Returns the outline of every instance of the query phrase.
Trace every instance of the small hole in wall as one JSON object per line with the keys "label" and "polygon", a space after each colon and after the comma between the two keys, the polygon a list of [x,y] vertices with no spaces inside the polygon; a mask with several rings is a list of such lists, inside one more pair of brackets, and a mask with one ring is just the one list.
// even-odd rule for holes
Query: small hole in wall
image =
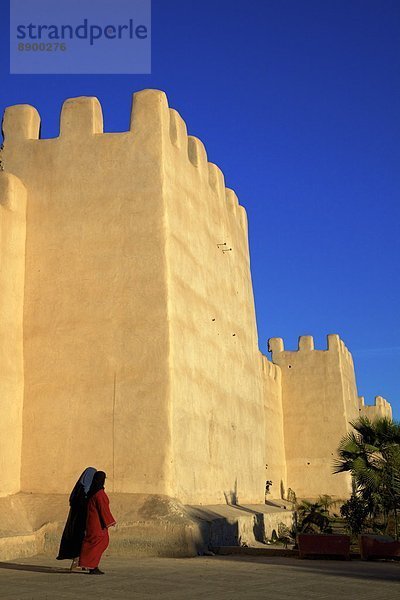
{"label": "small hole in wall", "polygon": [[215,321],[215,318],[213,318],[212,321]]}
{"label": "small hole in wall", "polygon": [[292,366],[290,365],[288,365],[288,368],[292,368]]}
{"label": "small hole in wall", "polygon": [[310,462],[307,462],[307,465],[310,465]]}

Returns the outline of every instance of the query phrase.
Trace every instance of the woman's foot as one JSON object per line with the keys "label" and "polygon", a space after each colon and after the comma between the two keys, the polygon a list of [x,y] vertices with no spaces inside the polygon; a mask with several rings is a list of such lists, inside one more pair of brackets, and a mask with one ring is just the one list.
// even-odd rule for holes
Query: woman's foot
{"label": "woman's foot", "polygon": [[79,557],[77,557],[73,559],[70,568],[71,571],[76,570],[79,566]]}
{"label": "woman's foot", "polygon": [[89,574],[100,575],[104,574],[103,570],[102,572],[97,566],[96,568],[92,569],[89,570]]}

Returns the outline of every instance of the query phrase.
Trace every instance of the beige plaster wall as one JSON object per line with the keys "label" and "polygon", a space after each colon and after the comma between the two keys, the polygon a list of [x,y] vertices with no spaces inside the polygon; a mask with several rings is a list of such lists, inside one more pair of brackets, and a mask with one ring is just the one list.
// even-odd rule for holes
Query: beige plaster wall
{"label": "beige plaster wall", "polygon": [[[60,136],[54,139],[38,139],[40,118],[33,106],[11,106],[6,112],[3,125],[5,144],[2,156],[5,170],[21,179],[29,191],[27,218],[26,270],[24,310],[24,341],[25,385],[23,430],[22,491],[67,492],[79,472],[89,464],[107,472],[110,492],[170,493],[171,440],[169,391],[168,330],[164,205],[162,190],[162,145],[163,129],[159,96],[145,91],[135,95],[130,132],[103,135],[101,108],[97,99],[85,97],[67,100],[62,108]],[[19,435],[17,425],[12,435]]]}
{"label": "beige plaster wall", "polygon": [[265,461],[267,465],[265,479],[273,481],[268,498],[277,499],[285,497],[287,490],[287,476],[283,422],[282,391],[281,368],[268,360],[266,356],[260,354],[262,365],[263,393],[265,420]]}
{"label": "beige plaster wall", "polygon": [[23,307],[25,260],[26,214],[26,189],[19,179],[13,175],[0,171],[0,496],[18,492],[20,488],[23,396],[24,388],[23,365]]}
{"label": "beige plaster wall", "polygon": [[130,132],[103,134],[101,108],[96,98],[69,99],[63,105],[59,138],[38,140],[40,120],[35,108],[23,105],[8,108],[4,121],[5,146],[2,157],[6,171],[18,175],[29,189],[24,310],[25,381],[22,490],[36,492],[66,492],[79,470],[90,463],[107,471],[112,492],[164,493],[178,496],[183,502],[202,503],[233,501],[258,503],[264,500],[265,461],[263,392],[249,261],[246,214],[232,191],[225,188],[222,172],[207,160],[201,141],[187,136],[185,125],[177,113],[169,109],[165,94],[154,89],[136,93]]}
{"label": "beige plaster wall", "polygon": [[347,349],[337,335],[328,335],[328,350],[315,350],[313,338],[309,336],[300,336],[298,351],[285,351],[282,339],[274,338],[269,341],[273,362],[279,365],[282,371],[282,383],[283,413],[287,470],[287,486],[294,490],[297,496],[311,498],[326,494],[343,498],[351,493],[350,477],[346,474],[332,474],[336,449],[341,439],[349,429],[349,421],[358,416],[358,402],[354,379],[351,375],[352,363]]}
{"label": "beige plaster wall", "polygon": [[218,167],[208,161],[205,149],[200,140],[187,135],[186,125],[180,115],[165,104],[169,122],[165,137],[165,196],[166,206],[169,333],[171,345],[170,364],[171,377],[174,493],[184,503],[263,502],[265,477],[264,407],[247,234],[246,213],[232,190],[225,188],[224,177]]}
{"label": "beige plaster wall", "polygon": [[364,402],[364,397],[359,397],[359,411],[361,416],[366,416],[372,421],[378,418],[385,418],[392,419],[392,409],[390,404],[387,400],[380,396],[376,396],[373,405],[366,405]]}
{"label": "beige plaster wall", "polygon": [[[251,278],[246,214],[233,191],[225,187],[222,171],[209,161],[202,142],[187,134],[186,125],[177,112],[169,108],[164,92],[148,89],[135,94],[129,132],[104,134],[101,108],[97,99],[84,97],[66,100],[62,110],[59,137],[39,140],[40,117],[34,107],[23,105],[8,108],[3,123],[5,145],[0,157],[6,173],[0,173],[1,295],[2,321],[0,327],[1,388],[4,399],[0,409],[1,495],[18,491],[21,470],[21,489],[26,492],[67,493],[79,472],[88,464],[106,470],[110,492],[174,495],[187,504],[263,503],[266,478],[273,480],[272,497],[279,497],[281,484],[308,498],[323,493],[345,497],[350,485],[345,475],[332,476],[332,460],[338,442],[360,410],[351,355],[337,336],[328,336],[328,351],[314,351],[312,337],[301,337],[299,352],[286,352],[280,339],[271,340],[274,365],[259,353]],[[25,246],[25,188],[28,192]],[[376,411],[388,412],[387,406],[378,401]]]}

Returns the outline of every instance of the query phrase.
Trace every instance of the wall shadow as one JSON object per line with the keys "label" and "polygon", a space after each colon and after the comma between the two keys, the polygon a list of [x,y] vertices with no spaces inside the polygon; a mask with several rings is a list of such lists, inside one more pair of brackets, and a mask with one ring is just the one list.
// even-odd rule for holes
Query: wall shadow
{"label": "wall shadow", "polygon": [[[227,505],[242,512],[250,513],[254,516],[253,533],[255,540],[260,542],[265,543],[265,538],[264,515],[261,513],[244,506],[239,503],[237,484],[237,479],[235,479],[233,489],[228,492],[223,491],[225,499]],[[238,545],[240,545],[241,541],[238,535]]]}
{"label": "wall shadow", "polygon": [[229,555],[231,556],[221,556],[215,557],[219,560],[241,561],[260,564],[271,567],[276,567],[278,572],[281,571],[284,576],[284,571],[294,569],[298,571],[300,576],[302,571],[306,577],[310,574],[332,577],[347,578],[357,580],[371,581],[393,582],[400,583],[400,564],[395,561],[366,561],[356,560],[346,561],[329,559],[325,560],[317,559],[305,559],[281,557]]}

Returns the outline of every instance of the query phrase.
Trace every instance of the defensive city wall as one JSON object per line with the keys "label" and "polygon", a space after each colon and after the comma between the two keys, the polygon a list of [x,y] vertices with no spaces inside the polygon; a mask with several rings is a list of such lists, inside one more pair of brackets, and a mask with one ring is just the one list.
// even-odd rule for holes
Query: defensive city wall
{"label": "defensive city wall", "polygon": [[360,414],[390,415],[390,404],[378,397],[375,407],[366,407],[358,397],[351,354],[336,334],[328,336],[328,350],[315,350],[311,336],[300,337],[298,352],[286,351],[280,338],[269,340],[272,362],[259,352],[250,266],[246,213],[218,167],[209,162],[202,141],[187,134],[185,123],[177,111],[169,108],[164,92],[147,89],[134,95],[130,130],[122,133],[103,133],[102,109],[96,98],[84,97],[67,100],[62,107],[59,137],[41,140],[39,113],[30,105],[8,107],[3,120],[4,148],[1,153],[0,198],[1,271],[0,276],[0,496],[24,493],[67,494],[84,466],[93,465],[108,472],[108,491],[121,494],[161,495],[178,499],[182,504],[264,503],[265,479],[272,480],[271,497],[280,498],[291,487],[299,497],[313,497],[325,493],[345,498],[351,486],[347,475],[332,475],[333,454],[341,438],[349,429],[349,422]]}
{"label": "defensive city wall", "polygon": [[359,403],[352,359],[350,353],[338,335],[327,335],[327,350],[314,350],[314,339],[310,336],[299,337],[298,351],[286,351],[283,342],[280,338],[269,339],[269,346],[272,353],[272,360],[282,369],[282,391],[283,423],[287,477],[290,487],[301,497],[317,497],[320,493],[321,481],[329,482],[329,494],[339,497],[347,497],[351,492],[351,483],[346,473],[332,476],[332,468],[338,443],[350,429],[349,422],[355,420],[359,415]]}

